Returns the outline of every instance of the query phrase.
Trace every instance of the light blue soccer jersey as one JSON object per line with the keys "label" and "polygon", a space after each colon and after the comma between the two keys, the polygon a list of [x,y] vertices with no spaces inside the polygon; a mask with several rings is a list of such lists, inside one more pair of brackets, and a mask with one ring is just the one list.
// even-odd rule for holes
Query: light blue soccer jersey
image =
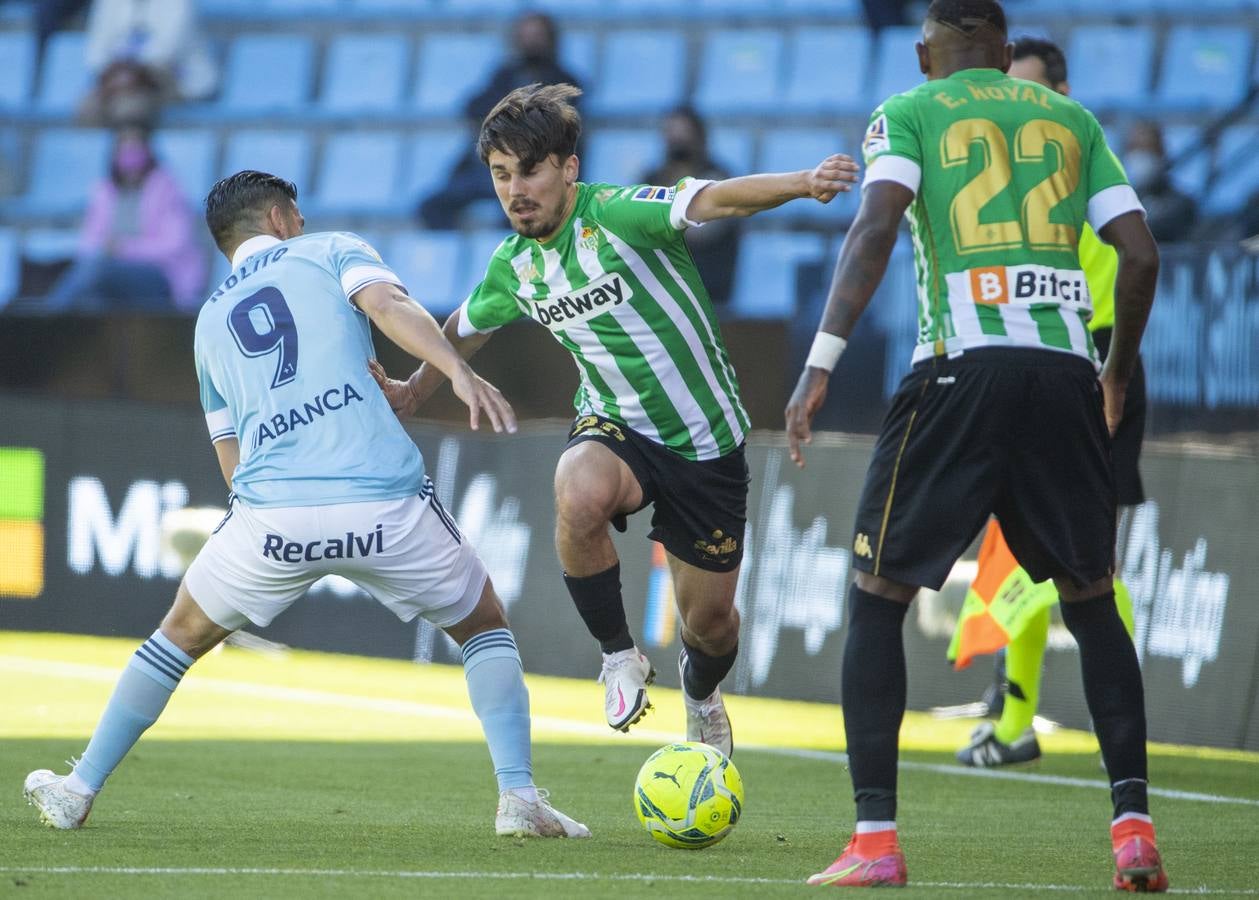
{"label": "light blue soccer jersey", "polygon": [[369,320],[348,298],[375,281],[402,284],[371,247],[352,233],[330,232],[300,236],[284,242],[262,236],[250,239],[236,252],[232,272],[203,305],[196,324],[195,355],[201,398],[212,442],[235,437],[240,443],[240,462],[232,478],[238,497],[255,506],[304,506],[390,499],[417,494],[424,478],[423,459],[369,373],[368,360],[374,357]]}

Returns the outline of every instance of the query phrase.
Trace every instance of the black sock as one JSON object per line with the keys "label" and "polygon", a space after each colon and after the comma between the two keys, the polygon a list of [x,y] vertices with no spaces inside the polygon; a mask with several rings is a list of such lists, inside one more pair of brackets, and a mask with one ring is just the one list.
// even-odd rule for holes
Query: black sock
{"label": "black sock", "polygon": [[564,580],[572,598],[589,631],[599,642],[604,653],[611,653],[632,648],[635,644],[628,630],[621,591],[619,562],[607,570],[589,576],[575,577],[564,573]]}
{"label": "black sock", "polygon": [[734,665],[738,651],[737,642],[731,650],[720,656],[711,656],[691,644],[683,636],[682,641],[686,658],[683,667],[683,686],[687,695],[693,699],[702,700],[710,696]]}
{"label": "black sock", "polygon": [[1111,784],[1116,817],[1128,812],[1148,814],[1145,785],[1148,780],[1143,682],[1135,649],[1117,612],[1113,592],[1083,601],[1061,603],[1063,621],[1079,645],[1085,696]]}
{"label": "black sock", "polygon": [[906,706],[906,667],[902,631],[908,605],[866,592],[853,583],[848,591],[849,627],[842,664],[841,696],[848,757],[859,821],[890,821],[895,819],[899,730]]}

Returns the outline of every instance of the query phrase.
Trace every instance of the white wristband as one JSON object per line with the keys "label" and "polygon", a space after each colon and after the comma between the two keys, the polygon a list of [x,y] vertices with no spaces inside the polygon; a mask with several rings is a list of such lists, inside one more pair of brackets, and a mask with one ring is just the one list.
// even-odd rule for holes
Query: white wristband
{"label": "white wristband", "polygon": [[832,371],[846,347],[847,341],[843,338],[820,330],[815,336],[805,366],[820,368],[828,372]]}

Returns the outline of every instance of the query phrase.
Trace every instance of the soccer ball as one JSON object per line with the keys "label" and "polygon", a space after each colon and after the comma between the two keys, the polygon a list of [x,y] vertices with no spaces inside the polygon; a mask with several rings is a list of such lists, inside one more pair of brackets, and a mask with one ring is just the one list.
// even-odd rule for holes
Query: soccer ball
{"label": "soccer ball", "polygon": [[659,842],[673,848],[700,849],[716,843],[729,834],[741,816],[744,798],[742,779],[732,762],[716,748],[700,742],[666,744],[650,756],[639,771],[634,790],[634,807],[639,820],[650,835]]}

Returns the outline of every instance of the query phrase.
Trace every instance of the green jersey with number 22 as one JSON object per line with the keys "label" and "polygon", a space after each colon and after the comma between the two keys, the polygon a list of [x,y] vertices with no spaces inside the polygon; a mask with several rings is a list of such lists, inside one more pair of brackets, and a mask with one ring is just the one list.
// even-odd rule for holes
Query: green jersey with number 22
{"label": "green jersey with number 22", "polygon": [[915,195],[908,211],[915,255],[919,309],[919,333],[913,361],[988,346],[1030,347],[1078,354],[1096,363],[1096,352],[1087,329],[1092,306],[1077,247],[1086,221],[1097,231],[1120,214],[1143,209],[1093,115],[1076,102],[1039,85],[988,68],[963,70],[889,98],[874,112],[862,146],[868,167],[864,185],[887,179],[908,187]]}

